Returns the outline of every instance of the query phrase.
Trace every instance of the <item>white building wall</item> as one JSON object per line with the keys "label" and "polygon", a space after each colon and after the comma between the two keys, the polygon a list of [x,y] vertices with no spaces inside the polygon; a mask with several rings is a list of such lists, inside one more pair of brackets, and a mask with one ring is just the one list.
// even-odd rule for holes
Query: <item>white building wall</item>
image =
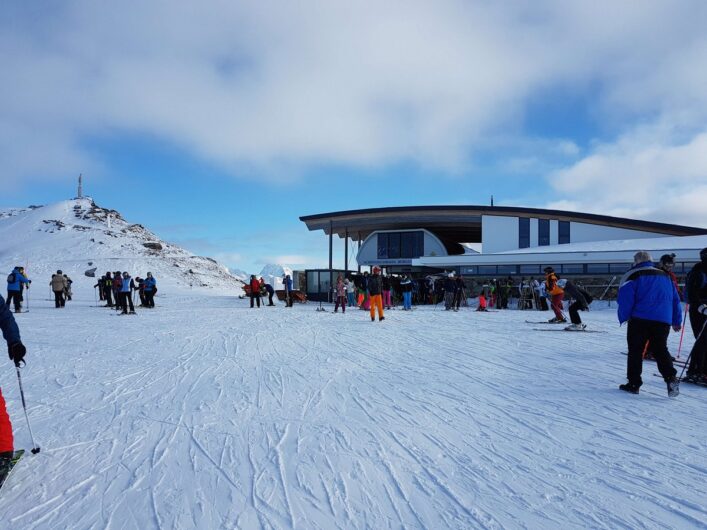
{"label": "white building wall", "polygon": [[[533,248],[539,246],[538,219],[536,218],[530,218],[530,247]],[[518,249],[517,245],[515,248]]]}
{"label": "white building wall", "polygon": [[559,224],[557,220],[550,220],[550,245],[554,245],[558,244],[559,236]]}
{"label": "white building wall", "polygon": [[636,239],[661,237],[662,234],[610,227],[585,223],[570,222],[570,243],[631,239]]}
{"label": "white building wall", "polygon": [[[485,254],[517,249],[519,240],[519,224],[518,217],[495,216],[491,215],[482,215],[482,252]],[[531,239],[532,237],[532,220],[531,222]]]}
{"label": "white building wall", "polygon": [[[518,217],[482,215],[482,250],[484,254],[517,250],[519,242],[519,224]],[[661,237],[661,235],[651,232],[646,232],[585,223],[570,222],[570,243],[633,239],[652,238]],[[538,247],[538,218],[530,218],[530,248]],[[559,220],[550,220],[550,245],[557,245],[559,241]]]}

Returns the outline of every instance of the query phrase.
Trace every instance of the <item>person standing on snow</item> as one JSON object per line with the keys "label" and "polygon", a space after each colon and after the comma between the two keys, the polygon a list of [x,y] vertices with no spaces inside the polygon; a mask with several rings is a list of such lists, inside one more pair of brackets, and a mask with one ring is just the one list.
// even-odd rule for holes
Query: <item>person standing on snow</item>
{"label": "person standing on snow", "polygon": [[6,304],[8,309],[13,301],[15,313],[21,313],[22,309],[21,300],[21,285],[26,285],[28,289],[31,282],[21,271],[21,267],[15,267],[11,273],[7,276],[7,291],[8,295]]}
{"label": "person standing on snow", "polygon": [[582,288],[575,285],[572,281],[561,279],[558,284],[573,302],[568,309],[572,324],[563,329],[570,331],[583,331],[587,325],[583,323],[579,314],[579,310],[585,311],[589,309],[589,305],[593,300],[590,294]]}
{"label": "person standing on snow", "polygon": [[291,276],[288,274],[286,274],[283,282],[285,290],[286,300],[286,307],[293,307],[293,297],[292,293],[293,289],[293,282]]}
{"label": "person standing on snow", "polygon": [[673,273],[673,269],[675,264],[674,259],[676,255],[673,253],[671,254],[666,254],[661,256],[658,266],[658,268],[666,272],[671,278],[675,286],[681,301],[683,297],[681,291],[679,287],[677,276]]}
{"label": "person standing on snow", "polygon": [[135,314],[135,311],[132,299],[133,292],[136,288],[133,280],[127,271],[124,271],[122,277],[122,282],[120,291],[122,310],[122,314],[128,314],[128,305],[130,310],[130,314]]}
{"label": "person standing on snow", "polygon": [[257,307],[260,308],[260,283],[258,279],[257,279],[255,275],[251,275],[250,281],[249,286],[250,284],[250,307],[253,308],[255,307],[255,302],[257,299]]}
{"label": "person standing on snow", "polygon": [[707,383],[707,331],[704,331],[707,326],[707,247],[700,252],[700,262],[693,266],[687,277],[686,284],[686,293],[689,306],[690,324],[696,340],[690,354],[690,361],[687,371],[686,381],[691,382]]}
{"label": "person standing on snow", "polygon": [[382,299],[383,305],[386,310],[391,309],[392,305],[391,300],[391,278],[387,274],[382,276]]}
{"label": "person standing on snow", "polygon": [[618,295],[618,318],[620,323],[628,322],[627,335],[628,350],[627,367],[627,375],[628,383],[618,386],[621,390],[638,395],[642,381],[641,377],[643,354],[648,341],[659,370],[666,383],[669,397],[676,397],[679,393],[679,382],[667,345],[671,324],[674,331],[680,331],[682,320],[681,303],[676,289],[667,273],[654,267],[649,252],[641,251],[634,255],[634,265],[620,280]]}
{"label": "person standing on snow", "polygon": [[556,316],[548,321],[552,323],[566,323],[566,320],[562,313],[563,305],[564,291],[558,284],[558,279],[552,267],[547,267],[544,269],[545,275],[545,290],[551,297],[551,306],[554,313]]}
{"label": "person standing on snow", "polygon": [[[4,299],[0,295],[0,326],[3,337],[7,343],[9,358],[15,363],[16,367],[20,367],[24,362],[24,357],[26,354],[26,349],[21,341],[19,329]],[[10,465],[14,452],[14,442],[12,430],[12,425],[6,409],[5,401],[0,390],[0,476],[6,475],[9,470]]]}
{"label": "person standing on snow", "polygon": [[405,275],[403,275],[400,284],[402,292],[403,300],[403,310],[411,310],[412,300],[412,291],[413,285],[411,279]]}
{"label": "person standing on snow", "polygon": [[[104,277],[102,287],[104,294],[104,298],[106,302],[106,307],[113,307],[113,300],[112,296],[113,288],[112,290],[113,281],[112,277],[111,272],[107,272]],[[117,305],[117,299],[116,302]]]}
{"label": "person standing on snow", "polygon": [[344,281],[347,297],[347,303],[350,308],[355,305],[355,287],[352,281],[348,277]]}
{"label": "person standing on snow", "polygon": [[154,297],[157,292],[157,287],[156,280],[153,276],[151,272],[147,272],[147,276],[144,282],[144,289],[145,303],[146,307],[151,308],[155,308]]}
{"label": "person standing on snow", "polygon": [[346,305],[346,288],[342,277],[339,273],[335,288],[336,295],[335,306],[335,313],[337,312],[340,305],[342,309],[342,313],[345,313]]}
{"label": "person standing on snow", "polygon": [[447,275],[444,281],[444,290],[445,310],[449,310],[453,308],[455,295],[455,284],[453,272]]}
{"label": "person standing on snow", "polygon": [[67,289],[67,284],[66,279],[61,270],[57,270],[56,274],[52,274],[51,280],[49,284],[53,292],[55,300],[55,308],[60,308],[65,307],[65,300],[64,296]]}
{"label": "person standing on snow", "polygon": [[372,271],[373,274],[368,277],[367,284],[367,290],[369,295],[370,307],[370,313],[371,321],[375,321],[376,308],[378,312],[379,321],[384,320],[384,316],[382,300],[382,280],[380,274],[381,270],[379,267],[375,266]]}

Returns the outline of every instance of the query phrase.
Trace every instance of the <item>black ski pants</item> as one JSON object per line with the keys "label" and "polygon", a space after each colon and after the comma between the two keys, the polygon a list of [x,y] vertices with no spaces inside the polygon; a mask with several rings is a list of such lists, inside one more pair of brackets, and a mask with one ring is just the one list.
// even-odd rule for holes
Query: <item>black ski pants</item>
{"label": "black ski pants", "polygon": [[698,312],[698,307],[691,305],[689,309],[691,327],[696,340],[690,354],[690,363],[686,373],[690,376],[695,375],[707,375],[707,331],[701,331],[706,327],[707,317]]}
{"label": "black ski pants", "polygon": [[260,307],[261,303],[260,302],[260,296],[258,292],[258,294],[252,293],[250,296],[250,307],[253,308],[255,300],[257,300],[257,307]]}
{"label": "black ski pants", "polygon": [[20,291],[8,290],[7,293],[7,297],[6,304],[9,309],[12,302],[14,302],[14,308],[15,312],[21,312],[21,296]]}
{"label": "black ski pants", "polygon": [[134,307],[132,299],[131,292],[119,292],[120,300],[120,304],[122,308],[122,313],[127,313],[129,306],[130,312],[134,312]]}
{"label": "black ski pants", "polygon": [[650,341],[650,349],[654,356],[657,363],[658,369],[666,382],[673,378],[677,374],[667,347],[667,341],[670,331],[670,325],[662,322],[637,318],[632,318],[628,321],[627,336],[628,349],[627,370],[628,383],[637,387],[643,385],[641,376],[642,370],[643,353],[646,348],[646,343]]}
{"label": "black ski pants", "polygon": [[55,308],[65,307],[64,291],[53,291],[55,299]]}
{"label": "black ski pants", "polygon": [[570,319],[573,324],[581,324],[582,322],[581,318],[579,314],[579,310],[583,310],[583,306],[577,301],[574,301],[568,308]]}
{"label": "black ski pants", "polygon": [[[112,289],[109,287],[105,287],[103,288],[104,298],[107,303],[107,306],[113,306],[112,293]],[[116,299],[116,303],[117,305],[117,301]]]}
{"label": "black ski pants", "polygon": [[153,308],[155,307],[154,300],[154,291],[145,291],[144,294],[145,299],[144,304],[148,307]]}

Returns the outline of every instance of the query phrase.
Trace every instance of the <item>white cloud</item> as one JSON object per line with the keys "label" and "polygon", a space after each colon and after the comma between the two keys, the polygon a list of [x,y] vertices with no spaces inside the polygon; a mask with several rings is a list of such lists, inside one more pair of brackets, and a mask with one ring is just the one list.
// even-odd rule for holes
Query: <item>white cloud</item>
{"label": "white cloud", "polygon": [[593,152],[571,166],[553,173],[550,180],[555,190],[568,199],[551,203],[549,207],[659,220],[666,222],[691,224],[707,226],[707,129],[686,139],[676,137],[675,130],[652,126],[637,129],[610,144],[602,144],[595,147]]}
{"label": "white cloud", "polygon": [[[699,0],[676,3],[646,0],[640,5],[604,0],[589,3],[554,0],[515,2],[392,0],[388,2],[256,2],[214,1],[206,7],[188,2],[101,2],[78,0],[40,12],[21,3],[3,7],[7,16],[0,18],[0,140],[4,179],[40,175],[76,173],[78,168],[100,168],[100,161],[83,147],[85,139],[135,132],[170,142],[237,175],[264,171],[274,178],[287,178],[312,164],[333,163],[364,167],[411,161],[423,167],[452,172],[467,166],[469,154],[490,139],[522,134],[523,112],[531,95],[558,86],[581,89],[595,86],[597,113],[620,132],[625,121],[648,115],[687,116],[696,123],[707,116],[704,60],[707,41],[704,33],[706,6]],[[515,167],[543,165],[521,155]],[[573,143],[567,142],[561,156],[573,156]]]}

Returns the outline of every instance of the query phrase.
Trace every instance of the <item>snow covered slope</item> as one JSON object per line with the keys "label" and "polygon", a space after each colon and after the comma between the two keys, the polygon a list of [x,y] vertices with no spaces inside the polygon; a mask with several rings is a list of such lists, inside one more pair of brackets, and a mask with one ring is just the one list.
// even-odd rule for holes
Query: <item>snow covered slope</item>
{"label": "snow covered slope", "polygon": [[[372,323],[364,311],[315,312],[311,304],[248,309],[246,299],[187,294],[158,300],[156,309],[121,318],[108,309],[89,307],[93,299],[79,297],[59,311],[43,300],[18,319],[29,352],[23,379],[33,433],[42,453],[25,456],[2,491],[0,526],[4,529],[351,529],[533,529],[704,528],[707,517],[707,388],[683,385],[679,398],[670,399],[653,363],[645,362],[643,387],[638,397],[617,390],[625,375],[625,328],[619,328],[614,310],[592,311],[581,316],[598,333],[544,332],[523,320],[549,318],[550,312],[512,311],[484,314],[465,309],[456,314],[424,307],[411,312],[387,311],[385,321]],[[7,358],[0,367],[0,382],[14,426],[17,447],[31,449],[14,371]],[[688,331],[683,346],[683,359],[694,341]],[[670,334],[670,347],[675,355],[680,334]]]}
{"label": "snow covered slope", "polygon": [[229,292],[240,291],[241,282],[229,273],[226,267],[209,258],[195,256],[182,248],[163,241],[141,225],[128,223],[117,211],[99,207],[89,198],[65,201],[47,206],[0,210],[0,272],[10,272],[14,265],[25,266],[31,279],[49,282],[50,274],[60,269],[74,280],[74,289],[91,289],[96,282],[84,277],[84,271],[95,268],[98,277],[108,271],[129,271],[133,277],[152,272],[161,286],[171,289],[215,288]]}

